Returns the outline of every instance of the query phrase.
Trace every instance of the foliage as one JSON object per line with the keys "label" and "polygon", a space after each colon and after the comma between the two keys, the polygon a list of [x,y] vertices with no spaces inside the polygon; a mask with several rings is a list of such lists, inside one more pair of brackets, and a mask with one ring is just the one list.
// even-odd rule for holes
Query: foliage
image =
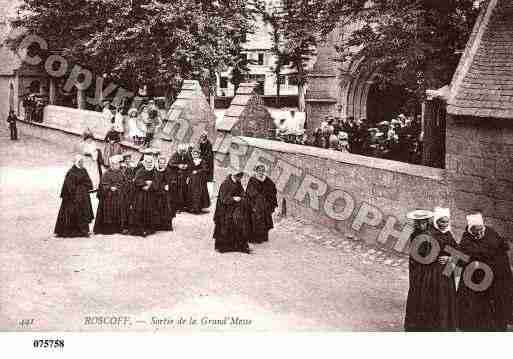
{"label": "foliage", "polygon": [[316,48],[328,32],[332,30],[338,20],[342,17],[355,12],[363,7],[365,0],[282,0],[281,5],[275,8],[267,9],[263,12],[264,20],[272,26],[273,52],[276,57],[276,63],[274,69],[278,82],[282,68],[289,64],[295,71],[300,94],[299,108],[303,112],[304,104],[304,87],[307,82],[308,73],[307,68],[308,63],[316,54]]}
{"label": "foliage", "polygon": [[[109,78],[133,91],[146,84],[149,89],[176,90],[183,79],[198,79],[205,85],[215,84],[215,73],[236,63],[239,41],[245,32],[251,31],[253,24],[252,11],[244,0],[93,0],[25,0],[22,15],[14,24],[42,37],[48,42],[51,50],[59,50],[67,57],[99,74],[105,74]],[[11,43],[11,47],[17,47],[22,37]]]}
{"label": "foliage", "polygon": [[478,11],[475,0],[374,0],[372,5],[365,10],[357,12],[351,20],[365,24],[350,37],[349,41],[341,46],[341,60],[365,58],[376,64],[378,85],[384,90],[399,86],[409,92],[410,102],[406,104],[405,111],[416,112],[425,95],[426,89],[436,89],[449,83],[455,70],[476,18]]}

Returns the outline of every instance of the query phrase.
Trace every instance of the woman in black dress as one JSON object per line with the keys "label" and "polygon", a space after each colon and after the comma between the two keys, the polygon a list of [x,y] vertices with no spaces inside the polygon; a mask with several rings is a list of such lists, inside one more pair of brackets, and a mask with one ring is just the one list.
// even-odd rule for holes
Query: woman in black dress
{"label": "woman in black dress", "polygon": [[250,253],[250,251],[247,239],[250,232],[250,222],[245,202],[245,194],[241,182],[243,175],[242,171],[228,176],[220,186],[214,218],[215,227],[214,231],[215,247],[216,251],[223,253],[228,252],[237,252]]}
{"label": "woman in black dress", "polygon": [[[466,331],[506,331],[508,324],[513,324],[513,277],[508,256],[509,246],[508,242],[504,239],[490,226],[485,226],[483,218],[480,213],[467,216],[468,225],[460,243],[460,251],[469,256],[463,278],[460,282],[458,292],[458,306],[460,314],[459,329]],[[484,271],[474,269],[478,262],[489,267],[491,281],[487,280]],[[466,277],[467,271],[472,275]]]}
{"label": "woman in black dress", "polygon": [[266,174],[266,167],[258,164],[255,168],[255,174],[249,180],[246,190],[248,209],[250,213],[251,225],[251,233],[249,237],[250,243],[262,243],[268,241],[268,232],[274,227],[273,223],[272,214],[278,206],[277,199],[277,191],[274,183]]}
{"label": "woman in black dress", "polygon": [[208,167],[208,163],[200,157],[200,151],[196,149],[191,151],[192,159],[189,175],[188,186],[188,194],[187,198],[189,202],[188,207],[190,212],[196,214],[202,213],[203,209],[210,207],[211,203],[207,185]]}
{"label": "woman in black dress", "polygon": [[457,325],[456,286],[454,274],[446,275],[443,272],[450,256],[444,249],[448,245],[456,249],[458,246],[451,232],[449,210],[445,208],[435,208],[432,226],[418,225],[411,238],[412,242],[410,257],[410,288],[408,294],[405,321],[405,331],[456,331]]}

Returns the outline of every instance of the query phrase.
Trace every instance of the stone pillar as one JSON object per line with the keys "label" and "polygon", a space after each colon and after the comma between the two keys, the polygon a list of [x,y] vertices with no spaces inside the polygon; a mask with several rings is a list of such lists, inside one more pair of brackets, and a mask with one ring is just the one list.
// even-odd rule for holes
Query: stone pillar
{"label": "stone pillar", "polygon": [[77,108],[80,109],[86,109],[86,96],[85,91],[77,88]]}
{"label": "stone pillar", "polygon": [[55,105],[56,101],[56,87],[55,80],[52,78],[50,78],[49,81],[49,104],[51,105]]}

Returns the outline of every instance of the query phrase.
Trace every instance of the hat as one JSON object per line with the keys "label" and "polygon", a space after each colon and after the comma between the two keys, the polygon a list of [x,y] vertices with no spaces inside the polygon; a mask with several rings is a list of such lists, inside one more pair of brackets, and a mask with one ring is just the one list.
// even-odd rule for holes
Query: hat
{"label": "hat", "polygon": [[131,158],[132,156],[132,154],[128,152],[126,152],[122,154],[122,157],[126,159],[127,158]]}
{"label": "hat", "polygon": [[240,170],[237,170],[231,173],[233,174],[231,175],[236,176],[243,176],[245,174],[244,171]]}
{"label": "hat", "polygon": [[468,225],[468,228],[470,228],[474,226],[484,226],[484,221],[483,217],[481,213],[477,213],[475,214],[467,215],[466,217]]}
{"label": "hat", "polygon": [[119,155],[114,155],[109,158],[109,162],[112,163],[118,163],[122,161],[123,160],[123,156]]}
{"label": "hat", "polygon": [[388,126],[390,123],[387,121],[383,121],[379,123],[378,122],[378,126]]}
{"label": "hat", "polygon": [[410,212],[405,216],[409,219],[414,220],[421,220],[428,219],[433,217],[433,212],[432,212],[428,210],[415,210]]}

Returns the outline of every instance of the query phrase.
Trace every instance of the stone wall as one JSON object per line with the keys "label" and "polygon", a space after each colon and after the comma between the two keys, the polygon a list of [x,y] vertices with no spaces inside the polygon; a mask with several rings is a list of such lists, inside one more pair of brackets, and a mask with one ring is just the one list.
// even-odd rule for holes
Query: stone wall
{"label": "stone wall", "polygon": [[[242,168],[249,174],[259,160],[271,168],[271,177],[277,184],[279,192],[279,201],[282,211],[286,210],[287,215],[302,218],[338,230],[343,234],[353,235],[363,238],[367,241],[391,249],[396,240],[386,235],[392,233],[399,237],[399,232],[404,231],[402,236],[407,236],[410,232],[406,225],[406,212],[419,208],[432,208],[437,205],[450,205],[451,201],[448,187],[443,170],[391,161],[268,140],[245,137],[226,137],[222,141],[218,135],[216,181],[223,181],[233,168]],[[375,225],[364,224],[360,227],[355,222],[359,212],[365,210],[370,211],[369,217]],[[283,173],[294,173],[287,182]]]}
{"label": "stone wall", "polygon": [[449,116],[447,121],[446,162],[446,167],[451,180],[451,188],[454,199],[454,207],[457,211],[456,220],[459,226],[464,225],[464,215],[473,210],[481,210],[489,222],[504,236],[513,240],[513,128],[504,121],[500,122],[496,120],[464,118],[459,119]]}
{"label": "stone wall", "polygon": [[88,128],[93,132],[94,136],[100,139],[103,139],[111,127],[112,125],[105,120],[101,112],[82,110],[72,108],[49,105],[45,107],[44,112],[43,123],[57,129],[62,129],[77,134],[82,134]]}

